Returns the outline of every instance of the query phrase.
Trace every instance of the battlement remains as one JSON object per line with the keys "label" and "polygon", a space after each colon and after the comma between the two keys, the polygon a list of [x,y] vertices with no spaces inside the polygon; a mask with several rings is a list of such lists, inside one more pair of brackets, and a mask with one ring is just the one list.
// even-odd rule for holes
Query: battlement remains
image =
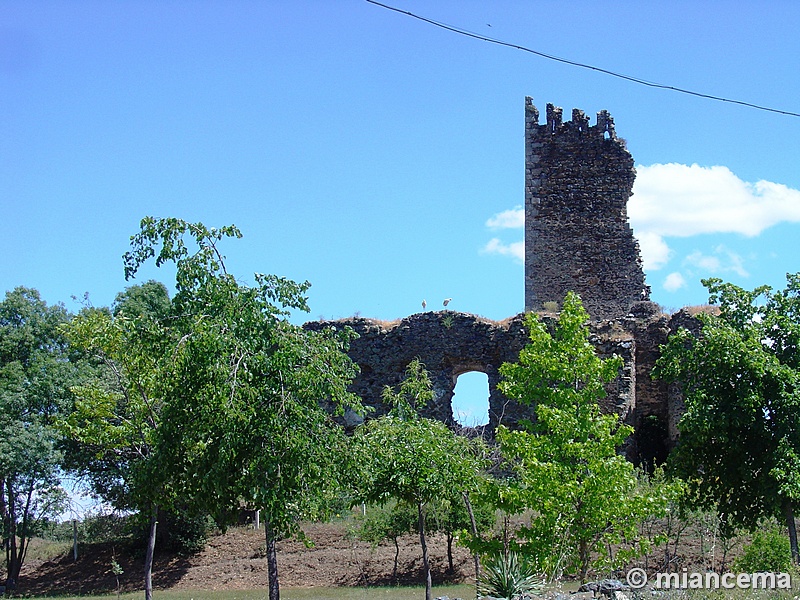
{"label": "battlement remains", "polygon": [[539,123],[539,112],[529,96],[525,100],[526,113],[525,126],[526,136],[539,137],[556,134],[565,135],[579,135],[586,134],[597,137],[615,140],[617,139],[613,119],[607,110],[602,110],[597,113],[597,125],[589,126],[589,119],[582,110],[575,108],[572,113],[572,121],[563,122],[563,109],[552,104],[546,104],[546,123],[543,125]]}

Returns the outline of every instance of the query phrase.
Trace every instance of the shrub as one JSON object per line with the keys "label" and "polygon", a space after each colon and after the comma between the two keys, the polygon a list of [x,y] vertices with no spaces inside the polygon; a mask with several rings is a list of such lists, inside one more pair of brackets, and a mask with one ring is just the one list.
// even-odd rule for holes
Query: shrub
{"label": "shrub", "polygon": [[[160,550],[171,551],[183,555],[193,554],[201,551],[205,548],[208,533],[212,526],[213,520],[204,515],[193,515],[184,510],[177,509],[173,511],[159,511],[156,547]],[[134,547],[146,547],[148,535],[149,521],[145,515],[139,513],[131,516],[130,521]]]}
{"label": "shrub", "polygon": [[788,572],[792,567],[792,560],[790,547],[788,539],[778,527],[774,526],[770,528],[756,532],[751,542],[744,546],[743,554],[734,561],[734,569],[740,572]]}
{"label": "shrub", "polygon": [[546,301],[542,303],[543,310],[546,312],[556,314],[559,312],[559,306],[558,302],[552,301]]}
{"label": "shrub", "polygon": [[[78,541],[82,543],[95,543],[122,539],[129,535],[129,527],[127,523],[128,516],[115,514],[105,514],[101,512],[88,513],[77,523],[77,533]],[[73,541],[73,525],[71,520],[47,523],[41,533],[42,538],[54,541],[69,542]]]}
{"label": "shrub", "polygon": [[126,537],[126,528],[127,516],[112,513],[110,514],[97,513],[93,515],[87,515],[84,519],[83,525],[85,533],[85,541],[94,542],[102,542],[116,540]]}

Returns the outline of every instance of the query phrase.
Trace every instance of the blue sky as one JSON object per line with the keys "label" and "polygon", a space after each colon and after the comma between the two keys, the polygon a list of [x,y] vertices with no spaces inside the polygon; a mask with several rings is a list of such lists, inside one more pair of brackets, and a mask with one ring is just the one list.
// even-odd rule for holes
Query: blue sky
{"label": "blue sky", "polygon": [[[88,292],[94,305],[108,305],[125,286],[121,258],[143,215],[174,216],[215,226],[236,223],[245,237],[225,246],[230,269],[245,280],[258,270],[311,281],[311,314],[296,320],[361,316],[394,320],[453,297],[449,308],[500,320],[523,310],[522,232],[516,210],[523,202],[524,97],[529,94],[542,111],[547,102],[586,113],[608,109],[634,157],[639,175],[628,211],[642,247],[653,300],[672,310],[708,300],[699,280],[714,275],[750,288],[765,283],[782,288],[786,272],[799,271],[797,238],[800,231],[800,118],[659,90],[452,33],[363,1],[56,2],[0,0],[0,283],[5,291],[21,284],[39,289],[46,300],[80,308],[71,298]],[[393,6],[476,33],[650,81],[800,113],[800,3],[788,0],[759,3],[727,1],[623,2],[495,2],[396,0]],[[172,274],[150,269],[141,275],[169,281]]]}

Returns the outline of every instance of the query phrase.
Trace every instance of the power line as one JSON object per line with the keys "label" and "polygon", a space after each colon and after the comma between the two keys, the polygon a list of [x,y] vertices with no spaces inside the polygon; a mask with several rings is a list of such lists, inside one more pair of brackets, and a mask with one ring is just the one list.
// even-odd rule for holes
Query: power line
{"label": "power line", "polygon": [[677,87],[657,83],[626,75],[598,67],[554,56],[519,45],[482,35],[440,22],[372,0],[365,0],[375,5],[416,19],[454,33],[482,41],[527,52],[543,58],[594,71],[649,87],[668,90],[707,99],[730,103],[765,111],[796,117],[800,117],[800,113],[771,108],[747,102],[697,92]]}

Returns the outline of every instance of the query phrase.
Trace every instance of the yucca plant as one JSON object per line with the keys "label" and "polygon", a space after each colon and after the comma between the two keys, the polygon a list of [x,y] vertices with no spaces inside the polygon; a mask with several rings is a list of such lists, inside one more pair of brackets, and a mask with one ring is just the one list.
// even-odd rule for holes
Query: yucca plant
{"label": "yucca plant", "polygon": [[484,561],[481,575],[477,583],[478,592],[481,596],[494,600],[516,600],[524,594],[538,595],[544,586],[544,577],[538,573],[530,562],[515,552],[509,552],[505,554],[492,555]]}

